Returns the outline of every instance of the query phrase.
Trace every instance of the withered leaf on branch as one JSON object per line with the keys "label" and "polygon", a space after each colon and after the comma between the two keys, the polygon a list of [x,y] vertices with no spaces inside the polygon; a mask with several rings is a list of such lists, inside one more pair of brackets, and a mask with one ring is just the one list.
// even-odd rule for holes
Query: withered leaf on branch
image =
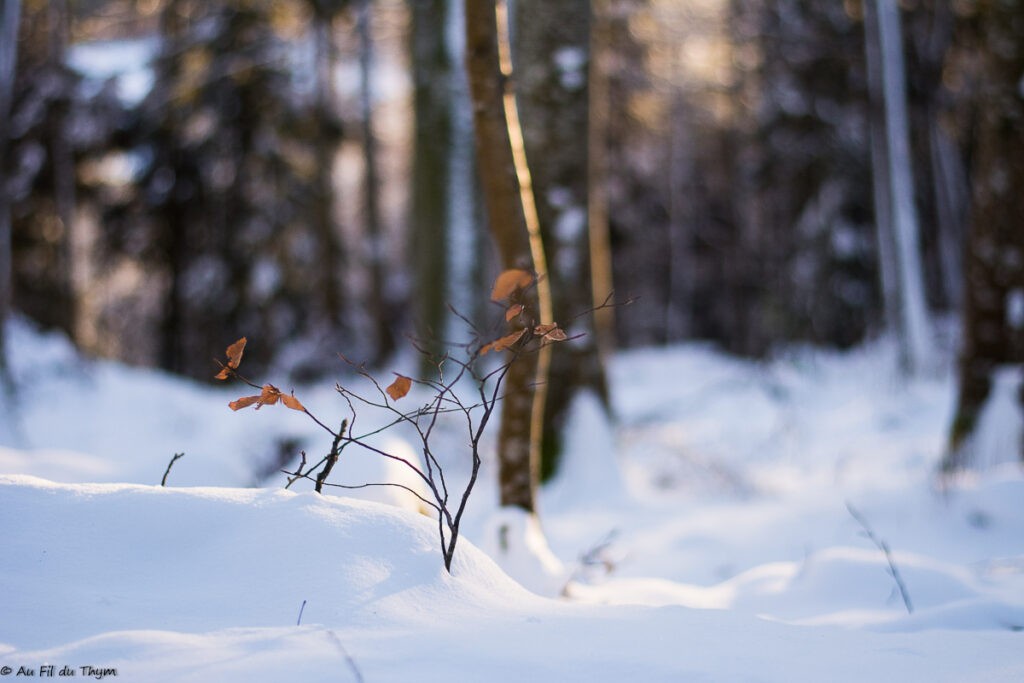
{"label": "withered leaf on branch", "polygon": [[287,407],[296,411],[305,412],[305,408],[297,398],[292,394],[290,395],[282,395],[281,398],[282,403]]}
{"label": "withered leaf on branch", "polygon": [[555,323],[549,323],[538,325],[534,328],[534,334],[542,337],[546,340],[555,342],[560,341],[565,341],[567,337],[566,333]]}
{"label": "withered leaf on branch", "polygon": [[281,397],[281,393],[279,389],[269,384],[267,384],[262,387],[262,393],[260,397],[259,405],[257,405],[257,409],[263,405],[274,405]]}
{"label": "withered leaf on branch", "polygon": [[521,314],[525,307],[521,304],[514,304],[507,309],[505,315],[505,319],[507,322],[512,320]]}
{"label": "withered leaf on branch", "polygon": [[410,378],[396,373],[396,379],[386,389],[386,391],[391,398],[396,401],[401,398],[407,395],[411,388],[412,382]]}
{"label": "withered leaf on branch", "polygon": [[499,352],[510,348],[526,334],[527,330],[524,328],[496,340],[483,346],[480,351],[480,355],[484,355],[491,351]]}
{"label": "withered leaf on branch", "polygon": [[491,301],[501,301],[507,299],[518,289],[524,289],[532,283],[534,278],[530,272],[520,269],[508,269],[499,274],[495,281],[491,295]]}
{"label": "withered leaf on branch", "polygon": [[242,337],[226,349],[226,354],[228,358],[228,366],[234,369],[239,366],[247,341],[247,337]]}
{"label": "withered leaf on branch", "polygon": [[257,395],[253,396],[243,397],[229,403],[229,407],[234,411],[240,410],[256,403],[260,401],[261,396]]}
{"label": "withered leaf on branch", "polygon": [[243,337],[226,348],[226,355],[228,359],[227,365],[222,367],[220,371],[214,378],[220,380],[225,380],[229,378],[232,370],[238,369],[247,341],[247,337]]}
{"label": "withered leaf on branch", "polygon": [[273,405],[279,401],[282,397],[280,390],[269,384],[262,386],[262,391],[260,395],[243,397],[229,403],[229,407],[235,411],[242,409],[255,404],[257,410],[264,405]]}

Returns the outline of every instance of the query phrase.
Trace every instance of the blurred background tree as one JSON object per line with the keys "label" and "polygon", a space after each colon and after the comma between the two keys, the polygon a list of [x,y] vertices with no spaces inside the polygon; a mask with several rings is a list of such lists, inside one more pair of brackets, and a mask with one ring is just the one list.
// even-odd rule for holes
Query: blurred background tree
{"label": "blurred background tree", "polygon": [[[11,226],[9,240],[0,228],[0,277],[9,250],[12,283],[0,301],[43,325],[63,329],[88,352],[207,378],[212,356],[242,333],[259,336],[250,364],[310,377],[332,370],[333,351],[382,363],[395,335],[411,331],[424,340],[455,341],[460,328],[447,303],[478,324],[488,309],[487,286],[497,267],[473,164],[471,119],[465,82],[462,3],[456,0],[214,0],[27,0],[4,3],[4,35],[18,30],[16,70],[5,40],[0,79],[10,90],[2,186]],[[902,207],[915,213],[924,317],[938,322],[967,311],[961,385],[971,387],[981,342],[970,326],[1017,311],[1021,260],[986,258],[992,240],[1014,255],[1019,121],[1010,86],[1023,36],[1017,6],[980,0],[906,0],[896,5],[885,0],[599,0],[550,3],[512,2],[517,84],[560,324],[607,292],[590,291],[582,229],[606,224],[616,298],[635,302],[615,310],[614,343],[622,348],[700,339],[757,358],[794,342],[846,348],[883,334],[903,334],[886,264],[895,249],[884,236],[896,217],[890,150],[902,145],[910,173],[899,183]],[[586,337],[553,361],[557,378],[548,423],[558,427],[560,392],[600,386],[600,365],[578,366],[604,340],[580,318]],[[908,132],[885,137],[885,73],[895,65],[901,59]],[[882,49],[880,8],[900,33]],[[982,281],[996,283],[1001,305],[987,307]],[[1020,363],[1018,355],[999,353],[985,363]],[[976,387],[961,400],[966,407],[986,394]]]}

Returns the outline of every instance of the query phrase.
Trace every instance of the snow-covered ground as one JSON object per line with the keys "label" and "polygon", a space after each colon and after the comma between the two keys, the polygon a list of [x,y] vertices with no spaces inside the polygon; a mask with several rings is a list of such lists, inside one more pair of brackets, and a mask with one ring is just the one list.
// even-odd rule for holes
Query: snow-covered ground
{"label": "snow-covered ground", "polygon": [[[0,678],[59,677],[61,671],[127,681],[692,681],[1022,681],[1024,676],[1024,479],[1020,465],[989,454],[990,469],[939,488],[935,472],[954,396],[948,372],[907,384],[896,377],[893,350],[881,342],[847,354],[795,351],[766,364],[735,360],[699,344],[618,354],[611,369],[618,427],[608,426],[591,400],[580,401],[572,421],[564,474],[542,494],[541,520],[547,548],[521,524],[520,550],[500,554],[494,528],[518,522],[497,507],[491,467],[474,497],[451,576],[443,570],[434,521],[409,509],[312,492],[307,484],[285,491],[278,464],[305,448],[312,458],[330,446],[302,414],[276,406],[233,413],[225,404],[247,392],[235,385],[211,388],[158,373],[79,358],[65,341],[15,322],[9,327],[18,397],[0,409]],[[295,388],[305,405],[332,421],[343,405],[330,385]],[[341,463],[335,476],[346,481],[394,475],[376,462]],[[465,470],[456,430],[442,433],[453,478]],[[172,455],[182,452],[163,488],[159,485]]]}

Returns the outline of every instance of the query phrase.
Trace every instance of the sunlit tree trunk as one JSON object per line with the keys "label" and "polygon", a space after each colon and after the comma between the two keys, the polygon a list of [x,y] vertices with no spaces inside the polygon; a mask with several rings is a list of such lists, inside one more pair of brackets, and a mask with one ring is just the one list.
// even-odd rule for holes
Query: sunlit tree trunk
{"label": "sunlit tree trunk", "polygon": [[[587,164],[589,257],[590,261],[590,287],[595,303],[603,303],[613,293],[613,266],[610,234],[608,185],[609,181],[609,137],[610,77],[611,66],[608,62],[614,55],[611,37],[610,0],[591,0],[590,56],[588,76],[588,160]],[[615,333],[614,307],[608,306],[594,311],[593,318],[595,341],[602,360],[607,359],[614,345]]]}
{"label": "sunlit tree trunk", "polygon": [[[1024,5],[1005,3],[987,3],[979,9],[977,43],[983,47],[981,72],[976,75],[977,89],[975,150],[971,172],[972,204],[966,256],[962,347],[960,357],[958,401],[944,467],[947,471],[969,467],[978,454],[971,444],[999,367],[1009,366],[1019,377],[1024,368],[1024,196],[1024,136],[1021,132],[1024,108],[1020,95],[1020,78],[1024,70]],[[1024,457],[1024,444],[1017,444],[1017,457]],[[1018,393],[1017,400],[1024,410],[1024,395]]]}
{"label": "sunlit tree trunk", "polygon": [[595,308],[594,293],[602,300],[612,292],[591,293],[591,274],[588,176],[589,76],[591,25],[590,0],[515,0],[513,59],[516,72],[516,91],[531,176],[552,289],[554,317],[575,341],[553,347],[549,376],[542,450],[542,478],[554,474],[562,447],[562,434],[572,401],[580,391],[592,391],[607,403],[605,372],[598,351],[596,330],[591,309]]}
{"label": "sunlit tree trunk", "polygon": [[[474,115],[477,154],[490,227],[499,251],[502,267],[527,269],[536,272],[539,281],[524,294],[526,313],[519,318],[551,321],[550,292],[538,222],[511,83],[511,61],[509,53],[507,4],[500,0],[465,0],[466,56]],[[515,359],[507,376],[498,445],[500,498],[502,506],[514,506],[535,512],[545,391],[550,345],[536,352],[526,352]]]}

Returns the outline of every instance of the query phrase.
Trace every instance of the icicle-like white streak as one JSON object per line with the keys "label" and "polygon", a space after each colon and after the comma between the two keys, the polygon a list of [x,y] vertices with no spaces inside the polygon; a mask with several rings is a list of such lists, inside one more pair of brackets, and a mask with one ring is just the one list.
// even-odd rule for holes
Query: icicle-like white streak
{"label": "icicle-like white streak", "polygon": [[892,212],[899,284],[901,331],[906,336],[907,370],[913,374],[919,373],[930,364],[933,354],[924,290],[920,251],[918,241],[918,220],[914,199],[914,189],[909,142],[909,127],[906,103],[906,91],[900,13],[896,0],[876,0],[882,63],[883,90],[891,190]]}

